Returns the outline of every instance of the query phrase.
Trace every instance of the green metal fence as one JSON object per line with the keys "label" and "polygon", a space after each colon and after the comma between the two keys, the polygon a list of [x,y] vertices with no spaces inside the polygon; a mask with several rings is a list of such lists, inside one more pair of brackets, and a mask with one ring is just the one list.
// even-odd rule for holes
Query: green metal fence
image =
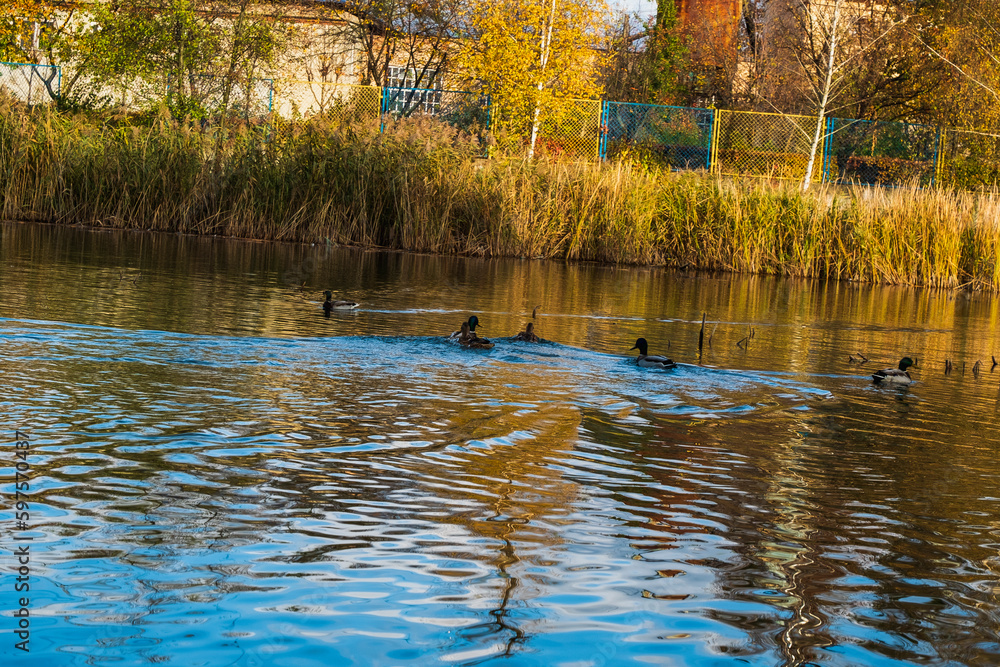
{"label": "green metal fence", "polygon": [[709,169],[714,113],[712,109],[690,108],[633,103],[605,102],[602,111],[600,154],[603,159],[614,159],[630,157],[676,169]]}
{"label": "green metal fence", "polygon": [[826,141],[824,153],[824,180],[828,182],[874,185],[888,185],[915,184],[925,187],[934,184],[940,138],[939,127],[898,122],[881,122],[828,118],[827,122]]}
{"label": "green metal fence", "polygon": [[485,152],[487,148],[490,119],[490,100],[488,96],[466,91],[393,87],[381,88],[381,116],[380,131],[384,131],[387,122],[398,121],[405,118],[429,117],[449,124],[475,136]]}
{"label": "green metal fence", "polygon": [[247,119],[256,119],[268,116],[273,111],[274,95],[274,81],[270,79],[256,78],[240,81],[218,76],[194,76],[186,78],[185,95],[208,111],[216,111],[224,108],[231,114],[235,114]]}

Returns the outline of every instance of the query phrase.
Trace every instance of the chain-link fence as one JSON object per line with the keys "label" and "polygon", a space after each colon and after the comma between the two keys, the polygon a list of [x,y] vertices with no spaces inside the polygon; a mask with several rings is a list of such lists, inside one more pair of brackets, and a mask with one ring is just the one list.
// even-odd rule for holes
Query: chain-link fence
{"label": "chain-link fence", "polygon": [[936,184],[943,186],[972,190],[997,187],[1000,183],[1000,134],[968,130],[942,129],[936,169]]}
{"label": "chain-link fence", "polygon": [[627,157],[660,164],[675,169],[709,169],[711,165],[709,161],[713,123],[713,111],[709,109],[689,108],[635,103],[605,102],[603,106],[600,152],[603,159],[618,159]]}
{"label": "chain-link fence", "polygon": [[59,98],[61,91],[61,68],[52,66],[4,62],[0,62],[0,91],[4,92],[20,102],[31,105],[49,103]]}
{"label": "chain-link fence", "polygon": [[488,96],[466,91],[393,87],[382,88],[382,108],[383,130],[386,121],[417,117],[431,117],[475,135],[485,147],[490,124],[490,100]]}
{"label": "chain-link fence", "polygon": [[464,129],[477,128],[489,128],[489,97],[472,92],[450,90],[388,87],[383,89],[383,100],[382,113],[395,119],[417,116],[430,116]]}
{"label": "chain-link fence", "polygon": [[[817,118],[807,116],[715,110],[715,125],[712,135],[712,168],[715,173],[733,175],[754,175],[782,179],[801,180],[805,177],[813,137],[815,133]],[[823,153],[818,149],[813,165],[812,180],[819,182],[822,178]]]}
{"label": "chain-link fence", "polygon": [[277,85],[274,110],[278,116],[291,119],[319,116],[325,119],[339,123],[364,125],[374,128],[378,126],[382,105],[382,89],[376,86],[346,84],[315,81],[279,80]]}
{"label": "chain-link fence", "polygon": [[[707,169],[713,173],[801,180],[805,174],[816,126],[816,117],[590,100],[564,100],[540,113],[535,148],[536,155],[577,159],[637,159],[679,170]],[[185,97],[209,112],[225,108],[252,121],[270,116],[273,131],[289,130],[301,120],[316,117],[377,132],[385,130],[386,123],[412,117],[432,117],[476,135],[484,148],[496,139],[492,113],[495,107],[488,96],[466,91],[371,86],[307,81],[259,79],[227,83],[224,77],[201,76],[185,80]],[[827,118],[823,128],[823,140],[812,168],[813,180],[844,184],[945,186],[969,190],[1000,186],[1000,134],[975,130],[943,128],[919,124]],[[62,96],[62,70],[55,66],[0,62],[0,94],[29,105],[48,104]],[[144,91],[146,97],[100,88],[109,97],[120,98],[121,105],[134,104],[156,92]],[[507,137],[511,147],[527,147],[531,139],[520,130]]]}
{"label": "chain-link fence", "polygon": [[827,124],[824,170],[824,180],[828,182],[891,186],[915,184],[926,188],[934,183],[940,133],[937,127],[908,123],[853,120],[829,118]]}
{"label": "chain-link fence", "polygon": [[263,79],[235,80],[220,76],[195,76],[187,79],[184,94],[190,101],[199,105],[207,112],[225,112],[249,119],[257,119],[268,116],[273,109],[274,83],[272,79]]}
{"label": "chain-link fence", "polygon": [[567,157],[578,159],[598,159],[599,153],[602,102],[598,100],[589,100],[572,99],[560,101],[556,106],[541,112],[538,135],[535,145],[535,153],[540,156]]}

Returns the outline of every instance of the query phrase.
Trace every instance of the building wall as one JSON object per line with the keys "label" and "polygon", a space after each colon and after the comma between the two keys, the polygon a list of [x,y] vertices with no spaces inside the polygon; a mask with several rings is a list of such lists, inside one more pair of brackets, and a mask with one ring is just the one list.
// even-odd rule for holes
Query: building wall
{"label": "building wall", "polygon": [[703,66],[730,67],[735,63],[738,43],[739,25],[742,14],[742,0],[676,0],[678,20],[686,34],[691,37],[692,57],[695,63]]}

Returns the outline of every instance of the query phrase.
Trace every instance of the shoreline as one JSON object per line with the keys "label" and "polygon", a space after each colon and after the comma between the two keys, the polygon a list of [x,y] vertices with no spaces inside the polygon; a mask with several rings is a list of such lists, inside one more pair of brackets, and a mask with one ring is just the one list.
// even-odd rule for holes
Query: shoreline
{"label": "shoreline", "polygon": [[204,237],[319,244],[464,257],[541,259],[741,274],[760,274],[867,283],[1000,291],[1000,197],[996,194],[908,188],[817,186],[804,194],[794,182],[673,171],[636,161],[568,163],[506,155],[483,162],[478,144],[454,128],[426,118],[393,125],[391,133],[364,135],[342,126],[309,122],[265,142],[245,127],[221,138],[173,120],[109,128],[87,118],[37,109],[18,116],[16,108],[0,106],[0,214],[4,219],[110,230],[158,231]]}
{"label": "shoreline", "polygon": [[[654,269],[686,275],[692,278],[704,277],[715,278],[726,276],[737,278],[765,278],[822,283],[843,283],[861,287],[896,288],[952,292],[973,292],[985,295],[995,295],[1000,289],[974,289],[965,284],[956,286],[877,282],[839,277],[826,277],[760,272],[755,273],[662,264],[628,264],[603,262],[598,260],[572,259],[554,257],[492,256],[446,253],[377,246],[368,246],[330,243],[327,247],[331,249],[442,258],[491,261],[550,262],[566,265],[591,266],[602,268]],[[256,238],[132,227],[117,227],[79,223],[65,223],[36,220],[22,220],[1,218],[0,225],[38,225],[53,228],[67,228],[79,231],[136,234],[149,234],[188,238],[194,240],[267,244],[306,249],[325,246],[323,242],[300,241],[281,239]]]}

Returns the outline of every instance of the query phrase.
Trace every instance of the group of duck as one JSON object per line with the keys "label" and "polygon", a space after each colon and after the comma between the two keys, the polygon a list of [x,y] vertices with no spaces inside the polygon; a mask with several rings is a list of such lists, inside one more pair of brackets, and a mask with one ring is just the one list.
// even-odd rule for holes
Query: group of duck
{"label": "group of duck", "polygon": [[[462,323],[461,327],[447,338],[468,349],[492,349],[495,344],[487,338],[479,336],[475,329],[480,325],[477,315],[472,315],[467,321]],[[907,385],[913,381],[907,369],[915,364],[911,357],[903,357],[896,368],[883,369],[871,374],[874,384],[888,384]],[[636,365],[647,368],[670,369],[676,368],[677,364],[670,358],[648,354],[648,341],[640,336],[630,350],[638,350]],[[324,312],[328,317],[333,310],[350,310],[359,307],[358,302],[343,300],[333,300],[331,291],[325,291]],[[528,322],[523,330],[510,338],[515,341],[537,343],[541,340],[534,332],[534,323]],[[532,318],[536,317],[539,305],[532,310]]]}
{"label": "group of duck", "polygon": [[[489,339],[479,336],[475,329],[480,325],[477,315],[472,315],[467,322],[463,322],[459,331],[453,332],[448,338],[464,347],[472,349],[492,349],[495,345]],[[534,332],[534,324],[530,322],[526,324],[525,330],[511,337],[512,340],[534,343],[540,342],[539,338]]]}
{"label": "group of duck", "polygon": [[[495,346],[493,342],[478,335],[476,328],[480,325],[477,315],[472,315],[467,322],[463,322],[459,331],[454,332],[449,336],[449,340],[455,341],[464,347],[472,349],[491,349]],[[638,350],[639,354],[636,360],[636,365],[644,367],[666,369],[676,368],[677,364],[667,357],[648,355],[648,342],[643,338],[637,338],[635,345],[629,350]],[[537,343],[541,340],[534,332],[534,326],[533,322],[528,322],[524,330],[511,337],[511,340],[533,343]],[[532,317],[534,318],[537,312],[538,306],[533,310]]]}

